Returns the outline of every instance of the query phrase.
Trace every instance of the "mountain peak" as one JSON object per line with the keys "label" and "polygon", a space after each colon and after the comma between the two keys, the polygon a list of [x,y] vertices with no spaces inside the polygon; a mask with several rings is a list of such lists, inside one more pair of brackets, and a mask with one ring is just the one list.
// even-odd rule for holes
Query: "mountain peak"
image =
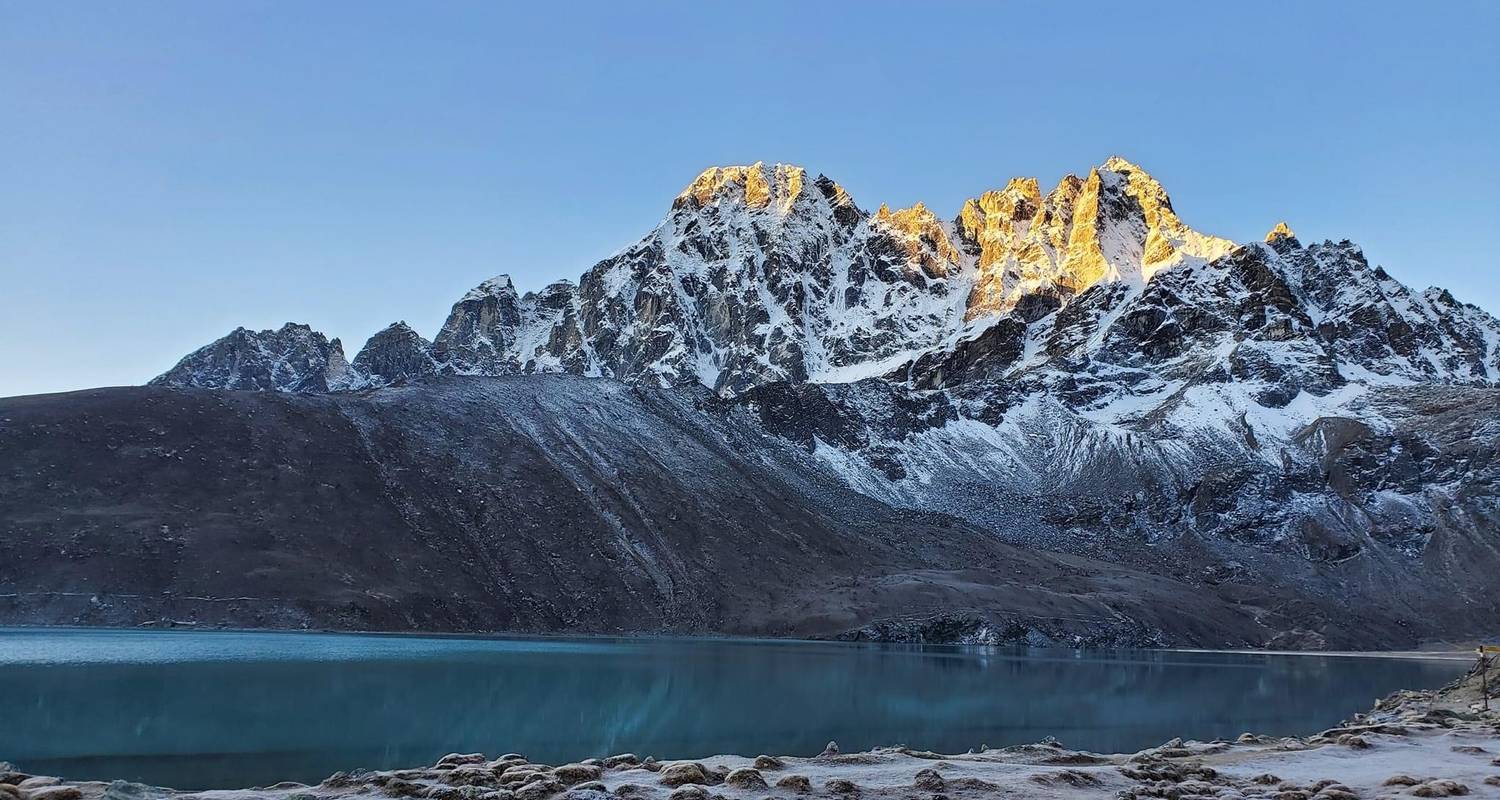
{"label": "mountain peak", "polygon": [[926,207],[925,203],[919,201],[912,206],[893,210],[887,203],[882,203],[875,214],[880,219],[888,221],[894,221],[906,219],[916,219],[935,218],[934,214]]}
{"label": "mountain peak", "polygon": [[1148,177],[1150,176],[1138,165],[1119,155],[1110,155],[1099,169],[1106,171],[1117,172],[1132,172],[1139,173]]}
{"label": "mountain peak", "polygon": [[410,333],[414,334],[417,332],[404,320],[399,320],[387,326],[382,332],[398,332],[403,334]]}
{"label": "mountain peak", "polygon": [[984,218],[997,218],[1011,220],[1029,219],[1036,211],[1041,200],[1040,188],[1037,179],[1029,177],[1017,177],[1011,179],[1003,189],[986,191],[977,198],[966,200],[959,214],[959,225],[972,234],[982,226]]}
{"label": "mountain peak", "polygon": [[779,163],[768,169],[761,160],[747,166],[714,166],[703,171],[679,194],[674,204],[674,208],[690,205],[698,207],[725,202],[740,204],[752,209],[762,209],[775,205],[783,214],[802,193],[806,180],[806,170],[799,166]]}
{"label": "mountain peak", "polygon": [[508,274],[500,274],[484,281],[466,293],[462,301],[482,299],[486,297],[508,294],[515,294],[514,284]]}
{"label": "mountain peak", "polygon": [[255,330],[239,327],[229,334],[185,356],[171,369],[150,381],[152,385],[307,392],[322,392],[347,388],[352,378],[338,338],[330,339],[308,325],[288,322],[278,329]]}
{"label": "mountain peak", "polygon": [[430,355],[431,344],[403,320],[393,323],[371,336],[352,361],[352,367],[357,376],[354,385],[365,388],[388,386],[415,377],[433,374],[437,371],[437,365]]}
{"label": "mountain peak", "polygon": [[1265,237],[1264,241],[1269,244],[1273,244],[1277,241],[1283,239],[1296,239],[1295,234],[1285,221],[1280,221],[1275,226]]}
{"label": "mountain peak", "polygon": [[1039,201],[1041,197],[1039,181],[1034,177],[1013,177],[999,193],[1004,196],[1034,201]]}

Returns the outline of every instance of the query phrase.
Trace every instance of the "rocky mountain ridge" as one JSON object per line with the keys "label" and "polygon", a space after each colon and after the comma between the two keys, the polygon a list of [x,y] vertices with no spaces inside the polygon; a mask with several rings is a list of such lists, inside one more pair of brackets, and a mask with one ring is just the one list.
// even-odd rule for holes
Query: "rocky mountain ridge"
{"label": "rocky mountain ridge", "polygon": [[[955,220],[942,220],[923,205],[867,213],[834,181],[788,165],[711,168],[674,199],[670,212],[652,232],[571,282],[560,281],[539,292],[518,293],[507,275],[486,280],[459,300],[430,344],[400,322],[370,338],[349,371],[331,379],[299,374],[266,381],[281,332],[241,331],[194,353],[153,382],[164,385],[316,391],[383,386],[431,374],[492,375],[559,372],[667,385],[700,384],[727,395],[776,381],[843,383],[875,376],[997,339],[1021,350],[1042,333],[1033,323],[1054,315],[1053,327],[1078,313],[1109,314],[1106,327],[1156,325],[1160,338],[1195,322],[1128,305],[1168,302],[1172,290],[1213,291],[1203,283],[1239,263],[1286,296],[1276,312],[1287,315],[1287,336],[1304,339],[1363,380],[1493,383],[1500,378],[1500,322],[1438,289],[1416,294],[1368,263],[1347,241],[1302,247],[1283,222],[1268,240],[1276,257],[1249,254],[1227,240],[1199,233],[1180,221],[1163,187],[1136,165],[1114,156],[1082,178],[1069,175],[1044,197],[1035,179],[1019,179],[965,202]],[[1051,337],[1034,355],[1057,360],[1079,345]],[[315,358],[301,362],[309,374],[323,369]],[[1082,299],[1092,310],[1061,311]],[[1197,269],[1226,258],[1217,269]]]}

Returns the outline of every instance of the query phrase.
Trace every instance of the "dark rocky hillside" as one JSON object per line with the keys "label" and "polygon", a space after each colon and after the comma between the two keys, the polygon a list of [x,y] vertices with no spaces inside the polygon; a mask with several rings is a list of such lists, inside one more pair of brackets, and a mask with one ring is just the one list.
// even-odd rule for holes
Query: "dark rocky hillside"
{"label": "dark rocky hillside", "polygon": [[453,379],[358,394],[306,395],[146,387],[0,399],[0,623],[134,625],[147,623],[382,630],[657,632],[1084,642],[1107,644],[1258,644],[1276,632],[1235,603],[1181,583],[1085,558],[1017,548],[955,517],[892,508],[841,486],[808,463],[799,449],[765,435],[703,391],[632,388],[615,382],[559,377]]}

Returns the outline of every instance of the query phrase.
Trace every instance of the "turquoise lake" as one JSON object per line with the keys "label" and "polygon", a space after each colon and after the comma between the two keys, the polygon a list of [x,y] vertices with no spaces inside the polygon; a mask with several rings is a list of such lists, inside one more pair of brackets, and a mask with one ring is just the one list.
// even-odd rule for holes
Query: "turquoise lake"
{"label": "turquoise lake", "polygon": [[550,764],[623,752],[682,759],[724,753],[812,755],[833,739],[846,751],[895,744],[946,752],[1030,742],[1052,735],[1070,747],[1109,752],[1139,750],[1178,736],[1205,740],[1251,732],[1301,736],[1325,729],[1397,688],[1436,687],[1463,672],[1466,662],[1361,657],[846,644],[728,639],[484,638],[351,634],[14,629],[0,632],[0,758],[31,772],[80,779],[122,778],[184,789],[245,787],[285,780],[316,782],[334,771],[429,764],[447,752],[519,753]]}

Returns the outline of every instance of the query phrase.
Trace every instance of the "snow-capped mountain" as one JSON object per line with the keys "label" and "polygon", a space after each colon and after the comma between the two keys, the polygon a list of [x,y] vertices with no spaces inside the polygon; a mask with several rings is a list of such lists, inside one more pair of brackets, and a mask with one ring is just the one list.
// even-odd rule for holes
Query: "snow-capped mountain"
{"label": "snow-capped mountain", "polygon": [[[1304,245],[1283,222],[1260,241],[1238,244],[1188,228],[1160,184],[1131,162],[1116,157],[1044,194],[1034,179],[1017,179],[966,202],[951,221],[923,206],[863,211],[835,181],[790,166],[712,168],[691,182],[655,229],[579,277],[521,295],[505,275],[485,281],[461,298],[431,342],[402,322],[379,332],[348,365],[338,344],[303,326],[233,334],[192,354],[153,384],[330,396],[175,393],[66,400],[35,412],[68,416],[135,404],[221,402],[239,409],[212,438],[184,422],[174,454],[212,445],[230,454],[218,486],[259,479],[254,467],[299,446],[380,489],[399,514],[375,527],[394,547],[417,530],[500,538],[535,513],[533,536],[573,536],[565,517],[588,503],[610,501],[595,537],[618,537],[623,559],[599,570],[641,570],[669,598],[686,579],[730,580],[723,556],[692,555],[721,511],[681,519],[685,509],[750,508],[757,499],[733,487],[777,473],[791,542],[803,516],[824,512],[833,485],[892,510],[892,525],[939,515],[955,526],[887,564],[907,570],[943,563],[943,596],[910,619],[891,609],[839,617],[855,596],[829,601],[840,624],[804,608],[776,612],[852,636],[1086,641],[1139,644],[1264,644],[1280,647],[1406,646],[1425,635],[1469,636],[1500,620],[1491,582],[1500,555],[1500,321],[1442,290],[1411,291],[1345,241]],[[1056,551],[1059,562],[1020,595],[994,595],[995,554],[973,545],[975,532],[1026,552]],[[332,501],[344,479],[307,485],[309,500],[270,510],[338,535],[365,506]],[[1050,600],[1020,614],[1016,597],[1078,590],[1088,601],[1065,625]],[[141,488],[172,510],[200,476],[190,469]],[[708,464],[726,463],[712,493],[653,494],[660,485],[692,487]],[[45,424],[21,431],[38,464],[56,463]],[[749,521],[722,551],[759,553],[763,543]],[[930,576],[880,583],[927,598]],[[830,593],[828,558],[799,579]],[[672,456],[684,435],[708,449],[687,461]],[[540,608],[552,601],[550,583],[517,594]],[[981,586],[954,564],[989,565]],[[124,443],[156,435],[165,422],[122,435]],[[727,610],[751,598],[750,590],[718,596]],[[684,538],[644,546],[666,528]],[[261,462],[232,454],[270,446]],[[1131,572],[1118,585],[1100,563]],[[545,626],[589,625],[587,614]],[[44,481],[31,497],[55,495]]]}
{"label": "snow-capped mountain", "polygon": [[[459,300],[430,345],[400,323],[370,339],[347,378],[331,381],[309,375],[267,383],[254,379],[257,360],[242,358],[221,340],[157,380],[171,384],[309,391],[380,386],[430,374],[493,375],[558,372],[671,385],[701,384],[727,396],[773,382],[843,383],[893,373],[926,390],[968,380],[980,353],[990,379],[1045,363],[1104,362],[1123,368],[1176,359],[1178,373],[1234,341],[1232,375],[1278,369],[1288,357],[1330,380],[1492,383],[1500,378],[1500,323],[1440,290],[1415,293],[1367,263],[1348,242],[1303,247],[1283,224],[1262,244],[1243,246],[1193,230],[1179,218],[1162,186],[1136,165],[1115,156],[1083,177],[1067,176],[1045,197],[1034,179],[1019,179],[964,203],[955,220],[943,220],[923,205],[866,213],[836,182],[786,165],[710,168],[684,189],[656,229],[571,282],[520,296],[507,275],[486,280]],[[283,370],[321,371],[319,362],[287,359]]]}

